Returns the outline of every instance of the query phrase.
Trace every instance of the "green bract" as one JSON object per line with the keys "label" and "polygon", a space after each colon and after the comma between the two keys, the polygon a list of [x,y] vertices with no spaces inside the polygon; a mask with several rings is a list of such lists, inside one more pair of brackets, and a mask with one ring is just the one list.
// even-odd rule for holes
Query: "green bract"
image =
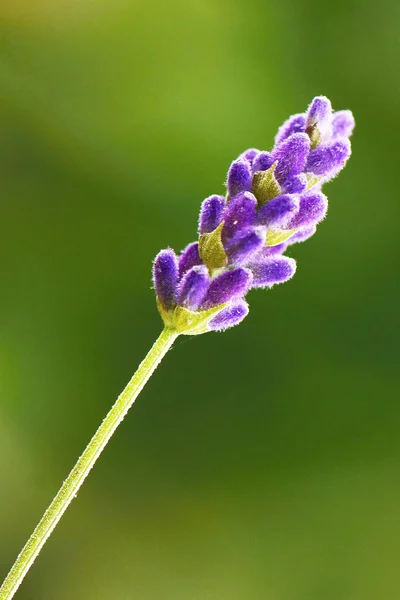
{"label": "green bract", "polygon": [[202,262],[207,266],[209,270],[219,269],[227,265],[228,261],[224,248],[221,237],[224,221],[222,221],[216,229],[210,233],[206,233],[200,236],[199,241],[199,252]]}

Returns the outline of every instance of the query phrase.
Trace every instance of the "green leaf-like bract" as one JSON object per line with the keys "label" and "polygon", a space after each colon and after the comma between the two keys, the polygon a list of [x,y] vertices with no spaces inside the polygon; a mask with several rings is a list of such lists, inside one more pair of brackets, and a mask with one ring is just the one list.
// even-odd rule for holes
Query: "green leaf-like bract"
{"label": "green leaf-like bract", "polygon": [[223,220],[218,227],[212,232],[201,235],[199,241],[199,253],[202,261],[208,268],[210,270],[221,268],[227,265],[228,259],[223,246],[221,238],[222,230],[224,224]]}
{"label": "green leaf-like bract", "polygon": [[194,312],[181,306],[176,307],[170,311],[166,311],[158,301],[158,309],[166,327],[170,328],[180,334],[187,335],[197,335],[209,332],[210,330],[208,324],[211,319],[217,315],[220,311],[226,307],[229,303],[224,303],[206,310]]}
{"label": "green leaf-like bract", "polygon": [[267,231],[266,240],[266,246],[274,246],[279,244],[285,241],[298,231],[298,227],[294,229],[286,230],[281,229],[269,230]]}
{"label": "green leaf-like bract", "polygon": [[261,206],[270,200],[281,194],[281,188],[274,174],[275,169],[279,161],[276,161],[267,171],[258,171],[254,174],[252,182],[252,189],[253,193],[257,199],[259,205]]}

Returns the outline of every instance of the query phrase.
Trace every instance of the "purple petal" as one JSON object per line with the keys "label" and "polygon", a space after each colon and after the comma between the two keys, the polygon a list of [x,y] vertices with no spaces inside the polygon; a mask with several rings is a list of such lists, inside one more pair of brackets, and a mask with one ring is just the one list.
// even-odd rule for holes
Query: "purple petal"
{"label": "purple petal", "polygon": [[291,245],[295,243],[302,242],[306,240],[312,236],[316,232],[317,226],[315,225],[311,225],[313,226],[303,228],[299,231],[297,232],[287,240],[286,245]]}
{"label": "purple petal", "polygon": [[322,145],[311,151],[308,158],[306,170],[320,176],[323,176],[327,179],[334,177],[344,166],[351,153],[351,149],[350,142],[346,139],[342,138],[330,145]]}
{"label": "purple petal", "polygon": [[207,291],[209,284],[209,278],[207,266],[202,265],[193,267],[185,274],[179,286],[178,298],[177,303],[193,311],[197,310],[197,309],[203,300]]}
{"label": "purple petal", "polygon": [[275,144],[276,146],[289,137],[294,133],[301,133],[305,132],[306,124],[306,119],[304,114],[297,114],[292,116],[286,121],[283,124],[279,129],[277,134],[275,138]]}
{"label": "purple petal", "polygon": [[313,99],[307,111],[307,126],[312,125],[319,124],[331,120],[332,112],[332,108],[330,100],[324,96],[318,96]]}
{"label": "purple petal", "polygon": [[239,158],[242,159],[244,159],[252,163],[253,160],[258,153],[259,155],[259,150],[252,148],[251,148],[242,153]]}
{"label": "purple petal", "polygon": [[244,191],[251,191],[252,181],[252,177],[250,163],[246,160],[236,160],[230,166],[227,177],[227,186],[228,194],[231,198]]}
{"label": "purple petal", "polygon": [[253,225],[256,213],[257,201],[254,195],[248,191],[235,197],[231,201],[226,207],[223,214],[224,225],[222,233],[222,238],[224,243],[226,242],[234,236],[241,230]]}
{"label": "purple petal", "polygon": [[242,231],[227,244],[225,249],[231,265],[241,265],[247,262],[260,250],[265,246],[266,234],[266,227],[258,227]]}
{"label": "purple petal", "polygon": [[194,266],[203,264],[202,263],[199,253],[198,244],[199,243],[195,242],[188,245],[183,251],[179,257],[178,265],[179,267],[179,279],[183,276],[185,272]]}
{"label": "purple petal", "polygon": [[292,177],[285,180],[283,188],[284,193],[289,194],[298,194],[304,192],[307,187],[307,179],[304,173]]}
{"label": "purple petal", "polygon": [[275,170],[275,175],[279,182],[283,182],[285,180],[301,173],[305,167],[310,148],[310,139],[306,133],[295,133],[280,144],[273,152],[274,161],[278,159],[278,164]]}
{"label": "purple petal", "polygon": [[290,221],[287,225],[288,230],[301,227],[308,227],[317,224],[325,217],[328,206],[328,201],[326,196],[320,192],[314,193],[310,192],[304,195],[300,199],[300,203],[298,212]]}
{"label": "purple petal", "polygon": [[212,319],[209,323],[210,328],[215,331],[222,331],[238,324],[248,315],[249,309],[247,302],[243,300],[235,303],[219,312],[217,316]]}
{"label": "purple petal", "polygon": [[293,196],[283,195],[284,196],[279,196],[269,201],[258,210],[256,218],[256,223],[260,225],[285,227],[288,222],[292,219],[299,207],[299,202],[297,198]]}
{"label": "purple petal", "polygon": [[354,118],[352,112],[349,110],[342,110],[334,113],[332,122],[333,132],[333,138],[344,137],[350,137],[354,128],[355,124]]}
{"label": "purple petal", "polygon": [[225,206],[225,200],[223,196],[217,195],[212,195],[204,200],[201,207],[199,222],[199,234],[210,233],[216,229],[222,220],[222,213]]}
{"label": "purple petal", "polygon": [[159,252],[154,261],[153,268],[153,280],[157,298],[163,306],[167,310],[173,306],[176,302],[178,274],[178,262],[175,253],[172,249],[166,249]]}
{"label": "purple petal", "polygon": [[238,268],[223,273],[212,280],[202,305],[203,308],[207,309],[229,301],[238,299],[244,296],[248,290],[250,286],[252,278],[251,272],[247,269],[242,268]]}
{"label": "purple petal", "polygon": [[252,163],[252,170],[253,174],[258,171],[264,171],[269,169],[272,165],[274,161],[272,154],[270,152],[262,151],[257,154]]}
{"label": "purple petal", "polygon": [[271,287],[275,284],[284,282],[290,279],[294,274],[296,270],[296,262],[294,259],[283,256],[271,257],[250,266],[253,273],[253,278],[252,287],[258,288],[267,287]]}
{"label": "purple petal", "polygon": [[313,149],[321,144],[329,142],[332,137],[332,109],[330,100],[322,95],[318,97],[314,98],[309,107],[307,112],[306,133],[310,136],[311,146]]}

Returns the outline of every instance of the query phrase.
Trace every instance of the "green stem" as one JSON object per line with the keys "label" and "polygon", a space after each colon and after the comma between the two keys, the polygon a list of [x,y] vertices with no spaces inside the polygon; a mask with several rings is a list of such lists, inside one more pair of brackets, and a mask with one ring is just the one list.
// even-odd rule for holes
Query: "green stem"
{"label": "green stem", "polygon": [[172,345],[178,333],[166,327],[162,332],[128,384],[109,412],[65,481],[34,531],[19,555],[0,589],[0,600],[9,600],[13,597],[29,569],[38,555],[46,541],[56,526],[83,483],[104,448],[160,362]]}

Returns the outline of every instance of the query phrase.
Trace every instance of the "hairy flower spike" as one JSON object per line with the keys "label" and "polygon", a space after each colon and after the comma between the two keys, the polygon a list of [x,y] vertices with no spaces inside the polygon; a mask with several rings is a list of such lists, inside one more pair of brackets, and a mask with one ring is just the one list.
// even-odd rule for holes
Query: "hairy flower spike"
{"label": "hairy flower spike", "polygon": [[311,237],[327,213],[328,199],[321,191],[322,185],[340,172],[351,154],[350,137],[354,127],[354,119],[351,111],[345,110],[333,113],[330,101],[324,96],[315,97],[306,112],[292,116],[279,128],[273,148],[267,151],[251,148],[243,152],[230,166],[227,176],[227,195],[211,195],[202,203],[198,225],[199,240],[188,245],[178,257],[171,249],[162,250],[154,260],[153,277],[159,310],[167,327],[178,333],[194,335],[212,331],[222,331],[239,323],[245,318],[249,310],[245,297],[251,288],[270,288],[276,284],[288,281],[296,271],[296,260],[283,255],[288,248]]}

